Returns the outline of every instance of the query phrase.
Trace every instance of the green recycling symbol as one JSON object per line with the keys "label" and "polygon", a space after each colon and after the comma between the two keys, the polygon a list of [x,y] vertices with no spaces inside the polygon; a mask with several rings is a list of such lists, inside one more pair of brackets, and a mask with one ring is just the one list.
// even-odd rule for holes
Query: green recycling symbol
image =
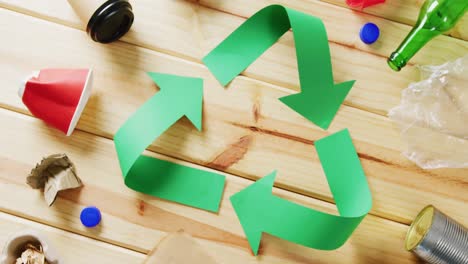
{"label": "green recycling symbol", "polygon": [[[317,249],[332,250],[343,245],[372,207],[372,200],[367,181],[349,133],[346,129],[316,141],[315,146],[338,210],[339,215],[324,213],[283,199],[272,194],[276,172],[275,171],[230,197],[231,202],[247,237],[253,253],[257,256],[261,238],[264,232],[292,242]],[[141,106],[119,129],[114,138],[117,153],[125,183],[131,189],[178,203],[218,213],[226,179],[223,175],[185,166],[143,155],[146,148],[150,144],[183,116],[187,117],[198,130],[202,130],[203,79],[156,73],[148,73],[161,90]],[[323,129],[327,129],[354,83],[350,81],[334,85],[328,40],[323,22],[318,18],[278,5],[273,5],[260,10],[232,33],[202,60],[224,87],[244,70],[285,33],[291,29],[294,35],[301,89],[300,93],[280,98],[283,103]]]}

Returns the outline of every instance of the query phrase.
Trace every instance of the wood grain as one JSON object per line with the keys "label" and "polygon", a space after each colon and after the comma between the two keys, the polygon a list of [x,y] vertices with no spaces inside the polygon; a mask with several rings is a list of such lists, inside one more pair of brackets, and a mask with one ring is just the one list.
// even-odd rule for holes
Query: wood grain
{"label": "wood grain", "polygon": [[[31,227],[46,232],[65,254],[66,263],[139,263],[143,256],[169,233],[182,229],[193,236],[220,263],[419,263],[413,255],[403,250],[403,242],[408,223],[423,206],[432,203],[466,226],[468,217],[466,170],[423,171],[399,155],[403,145],[397,131],[385,116],[387,111],[399,102],[400,90],[419,77],[414,63],[432,64],[454,59],[468,52],[468,42],[445,36],[436,39],[420,52],[403,72],[397,74],[390,71],[385,63],[386,56],[396,47],[409,30],[421,0],[393,0],[382,6],[366,9],[367,15],[341,7],[341,1],[293,0],[288,1],[204,0],[197,1],[163,0],[132,0],[137,19],[130,33],[120,42],[110,45],[93,44],[83,32],[83,26],[66,1],[0,0],[0,13],[0,31],[2,38],[0,69],[0,122],[3,126],[0,135],[0,210],[9,214],[0,213],[0,244],[10,231]],[[337,251],[326,252],[305,248],[268,235],[264,236],[258,258],[252,256],[238,220],[228,199],[232,195],[274,169],[280,170],[274,194],[286,199],[327,212],[337,213],[314,148],[314,141],[344,128],[349,128],[370,183],[374,198],[373,215],[368,216],[346,244]],[[205,78],[204,133],[197,132],[184,118],[152,144],[146,154],[174,162],[207,170],[204,166],[226,172],[227,184],[219,215],[164,201],[132,191],[124,186],[111,138],[126,118],[158,90],[146,75],[146,70]],[[336,82],[357,78],[357,84],[341,109],[329,132],[323,132],[276,100],[299,90],[293,37],[289,32],[225,90],[218,83],[200,62],[202,57],[248,17],[261,8],[272,3],[284,4],[322,18],[328,30]],[[33,118],[15,94],[19,83],[31,71],[47,67],[93,67],[96,75],[92,97],[73,136],[68,138]],[[29,171],[41,157],[56,152],[66,152],[74,161],[85,184],[83,188],[62,193],[52,208],[47,207],[40,192],[31,189],[24,182]],[[97,205],[103,211],[103,223],[96,229],[85,229],[79,221],[79,211],[87,205]],[[363,45],[358,39],[357,33],[361,25],[369,20],[377,23],[382,29],[382,39],[373,46]],[[450,35],[466,40],[466,17]],[[22,218],[53,226],[48,227]]]}
{"label": "wood grain", "polygon": [[[144,260],[145,255],[140,253],[94,240],[86,237],[61,230],[4,213],[0,213],[0,245],[4,245],[9,238],[17,232],[27,229],[36,231],[47,237],[51,247],[55,250],[63,263],[78,264],[86,263],[127,264],[135,264],[140,263]],[[18,198],[17,194],[10,193],[7,195],[13,195],[13,198]],[[2,192],[2,196],[7,194]],[[22,210],[28,210],[27,207]],[[5,173],[2,169],[1,173]],[[0,254],[2,252],[0,247]]]}
{"label": "wood grain", "polygon": [[[418,80],[419,76],[414,66],[410,65],[402,72],[396,74],[386,65],[386,58],[396,47],[408,32],[411,27],[372,16],[355,14],[350,10],[318,1],[291,0],[275,1],[266,0],[252,1],[245,0],[227,1],[200,1],[200,4],[179,0],[135,0],[133,4],[136,16],[135,24],[123,40],[136,45],[197,62],[246,19],[217,11],[202,5],[248,17],[266,5],[273,3],[281,3],[322,18],[327,28],[330,42],[335,81],[339,82],[356,79],[357,83],[346,100],[345,104],[383,115],[390,109],[398,104],[401,90],[411,82]],[[288,33],[275,45],[245,71],[243,75],[256,79],[295,90],[299,89],[294,43],[291,33]],[[0,5],[11,9],[73,27],[80,28],[80,21],[66,1],[55,1],[48,5],[32,0],[0,0]],[[468,52],[468,42],[445,36],[441,36],[430,43],[415,57],[411,64],[437,64],[460,57]],[[381,27],[382,37],[376,44],[369,46],[362,43],[359,39],[358,32],[364,21],[373,21]]]}
{"label": "wood grain", "polygon": [[[365,9],[360,11],[365,13],[374,15],[390,20],[410,25],[414,25],[418,17],[419,12],[420,8],[425,1],[426,0],[389,0],[384,4],[371,7]],[[468,16],[465,15],[453,29],[446,34],[450,35],[450,36],[466,40],[468,40]],[[345,4],[345,0],[320,0],[322,1],[345,7],[349,7]]]}
{"label": "wood grain", "polygon": [[[144,71],[152,71],[200,77],[205,78],[204,113],[204,131],[199,133],[186,121],[178,123],[150,146],[151,150],[201,165],[209,166],[251,179],[258,179],[276,169],[280,170],[276,186],[325,200],[333,201],[313,145],[314,141],[344,128],[349,128],[368,178],[374,198],[374,207],[372,213],[409,224],[416,212],[429,203],[442,208],[449,214],[467,220],[468,211],[463,209],[468,199],[465,189],[467,183],[466,170],[423,171],[400,156],[401,143],[398,133],[387,118],[350,107],[343,106],[329,132],[322,131],[281,104],[277,99],[293,92],[243,77],[235,79],[228,90],[224,90],[203,66],[124,43],[103,46],[90,42],[82,32],[8,11],[1,10],[0,29],[5,38],[3,44],[6,49],[0,49],[0,56],[5,59],[0,62],[0,69],[5,75],[1,81],[0,106],[17,111],[28,113],[16,94],[18,82],[31,71],[45,67],[93,67],[96,72],[93,95],[78,125],[79,129],[98,135],[110,138],[130,115],[146,100],[155,93],[155,88]],[[9,27],[7,22],[15,24],[15,28]]]}
{"label": "wood grain", "polygon": [[[227,183],[219,215],[164,201],[132,191],[124,186],[112,140],[77,131],[70,137],[66,137],[58,132],[45,126],[37,119],[10,111],[0,109],[0,123],[9,124],[9,128],[0,134],[0,144],[2,148],[0,155],[0,189],[2,196],[0,203],[0,210],[103,241],[147,253],[167,234],[181,229],[196,238],[200,245],[219,263],[231,264],[246,263],[388,263],[417,263],[415,257],[410,253],[403,250],[403,242],[407,226],[373,216],[367,216],[348,242],[337,251],[320,251],[307,248],[267,235],[263,237],[259,257],[253,257],[240,225],[229,201],[229,197],[253,182],[227,173]],[[77,168],[78,173],[84,184],[82,189],[62,192],[52,207],[47,206],[40,191],[31,189],[25,182],[25,177],[41,156],[57,152],[66,152]],[[328,212],[336,212],[334,205],[275,188],[274,194],[289,200],[314,208]],[[79,221],[80,210],[87,205],[94,205],[100,208],[103,219],[98,229],[85,229]],[[193,165],[146,151],[146,154],[186,165]]]}

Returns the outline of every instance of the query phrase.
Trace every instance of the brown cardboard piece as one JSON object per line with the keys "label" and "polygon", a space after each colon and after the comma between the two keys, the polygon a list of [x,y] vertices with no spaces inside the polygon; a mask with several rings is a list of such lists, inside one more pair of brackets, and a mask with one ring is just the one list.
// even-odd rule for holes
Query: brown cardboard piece
{"label": "brown cardboard piece", "polygon": [[75,167],[66,154],[54,154],[42,159],[40,163],[32,170],[27,178],[27,184],[36,189],[43,189],[46,202],[50,207],[53,203],[58,193],[63,190],[77,188],[83,184],[76,174]]}
{"label": "brown cardboard piece", "polygon": [[166,237],[152,250],[143,264],[158,264],[162,263],[167,264],[217,264],[212,257],[208,255],[202,247],[189,235],[181,231],[171,234]]}

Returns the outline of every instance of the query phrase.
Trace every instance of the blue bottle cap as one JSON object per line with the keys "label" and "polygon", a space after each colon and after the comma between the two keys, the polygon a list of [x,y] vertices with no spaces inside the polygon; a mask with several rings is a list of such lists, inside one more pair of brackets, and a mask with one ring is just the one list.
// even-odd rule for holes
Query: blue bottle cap
{"label": "blue bottle cap", "polygon": [[363,42],[367,44],[371,44],[375,42],[376,42],[380,35],[380,31],[377,25],[373,23],[367,23],[361,28],[360,33],[360,37]]}
{"label": "blue bottle cap", "polygon": [[93,206],[89,206],[91,207],[87,207],[82,210],[80,215],[80,219],[83,225],[89,228],[91,228],[96,226],[100,223],[101,219],[101,214],[99,209]]}

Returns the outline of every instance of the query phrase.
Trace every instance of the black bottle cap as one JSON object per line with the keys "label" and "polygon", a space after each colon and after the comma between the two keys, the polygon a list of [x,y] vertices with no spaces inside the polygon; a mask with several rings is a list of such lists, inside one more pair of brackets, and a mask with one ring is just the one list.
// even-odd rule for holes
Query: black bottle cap
{"label": "black bottle cap", "polygon": [[117,40],[129,31],[134,19],[134,15],[132,11],[132,7],[128,1],[129,0],[108,0],[96,10],[90,19],[87,26],[87,32],[94,41],[102,43],[109,43]]}

